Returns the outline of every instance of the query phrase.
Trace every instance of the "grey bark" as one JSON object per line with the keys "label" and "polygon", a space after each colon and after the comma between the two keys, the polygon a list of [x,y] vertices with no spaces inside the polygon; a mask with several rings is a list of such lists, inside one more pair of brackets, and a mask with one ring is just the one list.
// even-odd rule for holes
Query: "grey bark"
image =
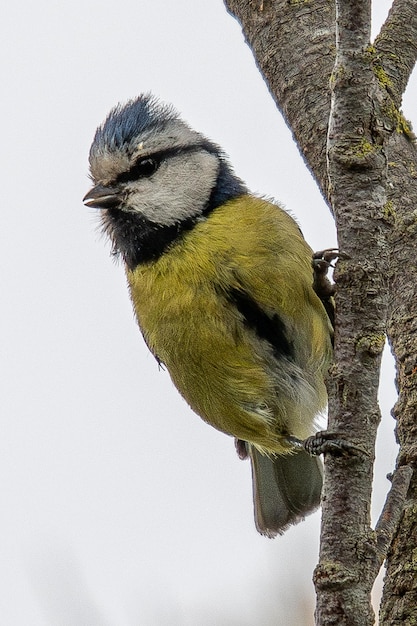
{"label": "grey bark", "polygon": [[[417,482],[414,478],[408,488],[417,453],[417,268],[415,257],[417,238],[417,169],[416,148],[410,127],[399,111],[402,95],[417,57],[417,3],[413,0],[395,0],[388,18],[373,46],[370,45],[370,0],[258,0],[225,0],[226,7],[242,24],[244,35],[254,54],[258,66],[306,161],[335,217],[341,254],[335,275],[337,290],[335,361],[329,376],[329,429],[344,433],[346,438],[365,449],[369,456],[327,457],[320,556],[314,576],[317,594],[316,624],[366,625],[375,623],[369,596],[373,582],[388,550],[387,575],[380,617],[382,624],[417,623],[417,559],[412,548],[417,546]],[[370,526],[370,505],[375,439],[380,417],[377,400],[380,360],[386,334],[396,359],[399,398],[394,410],[401,447],[391,491],[375,531]],[[405,515],[401,515],[408,489]]]}

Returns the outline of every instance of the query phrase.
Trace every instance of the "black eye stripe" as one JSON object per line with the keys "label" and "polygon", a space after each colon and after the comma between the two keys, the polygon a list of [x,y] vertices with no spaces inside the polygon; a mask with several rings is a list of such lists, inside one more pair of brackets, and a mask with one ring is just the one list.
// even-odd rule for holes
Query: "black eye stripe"
{"label": "black eye stripe", "polygon": [[212,147],[207,145],[204,143],[197,143],[187,146],[168,149],[162,151],[156,152],[151,155],[144,157],[140,157],[130,169],[118,175],[115,181],[116,183],[131,182],[140,178],[150,177],[159,167],[162,161],[170,157],[191,152],[195,152],[202,149],[212,153],[214,152]]}
{"label": "black eye stripe", "polygon": [[116,180],[118,183],[123,182],[128,182],[136,180],[140,178],[150,177],[158,168],[161,162],[155,158],[151,157],[145,157],[140,159],[127,171],[122,173],[118,176]]}

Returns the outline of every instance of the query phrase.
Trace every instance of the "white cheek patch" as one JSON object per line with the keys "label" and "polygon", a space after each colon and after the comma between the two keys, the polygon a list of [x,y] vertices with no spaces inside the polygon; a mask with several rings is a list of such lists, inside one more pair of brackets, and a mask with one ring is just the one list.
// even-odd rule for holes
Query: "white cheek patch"
{"label": "white cheek patch", "polygon": [[216,183],[219,167],[219,162],[217,156],[201,149],[194,152],[188,152],[169,157],[162,162],[158,170],[149,178],[143,178],[133,182],[127,187],[128,195],[126,204],[131,211],[140,213],[149,220],[162,225],[171,225],[192,217],[196,217],[202,213],[210,197],[212,190]]}

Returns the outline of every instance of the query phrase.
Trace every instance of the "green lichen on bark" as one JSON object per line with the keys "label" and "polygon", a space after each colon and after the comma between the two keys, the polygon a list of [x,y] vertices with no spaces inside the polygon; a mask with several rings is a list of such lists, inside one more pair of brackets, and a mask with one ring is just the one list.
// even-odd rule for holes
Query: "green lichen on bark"
{"label": "green lichen on bark", "polygon": [[367,335],[362,337],[358,340],[356,345],[357,351],[368,354],[374,356],[381,354],[383,350],[385,343],[385,334],[375,334],[371,335]]}

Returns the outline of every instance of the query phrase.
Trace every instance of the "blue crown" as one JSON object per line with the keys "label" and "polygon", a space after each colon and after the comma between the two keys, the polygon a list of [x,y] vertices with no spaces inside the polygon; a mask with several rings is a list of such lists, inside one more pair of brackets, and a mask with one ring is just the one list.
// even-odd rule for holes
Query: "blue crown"
{"label": "blue crown", "polygon": [[96,131],[90,153],[94,153],[105,147],[112,150],[128,146],[133,140],[137,140],[145,130],[150,130],[154,127],[163,125],[167,122],[178,119],[178,115],[172,106],[160,103],[156,97],[151,94],[141,94],[138,98],[129,101],[125,104],[119,104],[112,109],[105,121]]}

